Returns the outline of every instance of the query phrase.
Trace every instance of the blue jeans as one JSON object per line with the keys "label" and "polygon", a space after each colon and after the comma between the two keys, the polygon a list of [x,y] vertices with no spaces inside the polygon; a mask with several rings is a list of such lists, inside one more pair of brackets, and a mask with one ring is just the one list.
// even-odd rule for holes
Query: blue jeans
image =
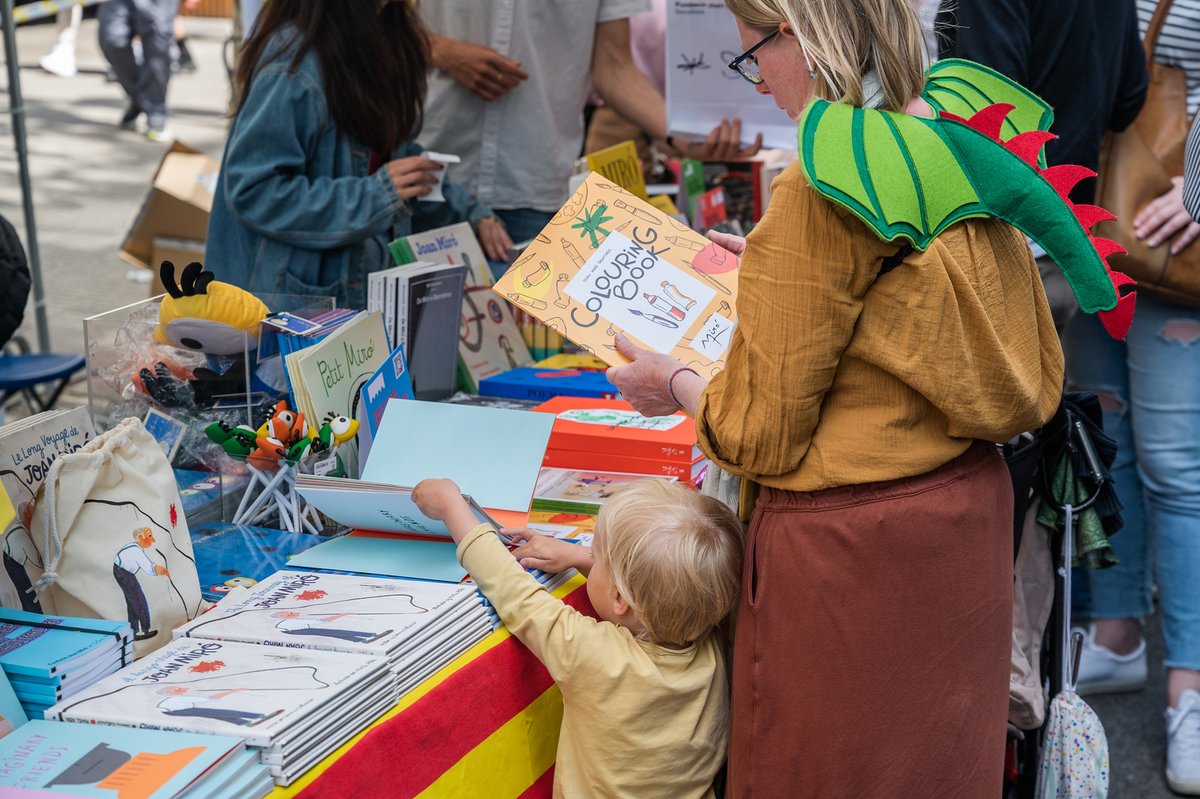
{"label": "blue jeans", "polygon": [[1151,578],[1157,581],[1168,667],[1200,671],[1200,309],[1182,308],[1139,295],[1134,323],[1125,343],[1109,338],[1094,315],[1076,315],[1064,334],[1069,390],[1092,390],[1101,396],[1105,430],[1120,447],[1112,469],[1118,494],[1124,505],[1125,526],[1111,540],[1120,562],[1115,568],[1085,572],[1075,599],[1077,617],[1096,619],[1136,618],[1152,613]]}
{"label": "blue jeans", "polygon": [[[131,102],[141,108],[146,114],[149,127],[160,130],[165,126],[167,114],[166,105],[167,88],[170,77],[170,48],[173,41],[173,23],[179,7],[179,0],[114,0],[103,5],[99,12],[99,41],[103,54],[112,66],[120,84]],[[132,48],[132,38],[141,37],[143,60],[140,66],[135,60]]]}
{"label": "blue jeans", "polygon": [[[520,244],[528,241],[538,235],[554,216],[553,212],[546,212],[528,208],[517,209],[493,209],[493,213],[501,220],[514,244]],[[497,280],[507,269],[507,264],[489,261],[494,275]]]}

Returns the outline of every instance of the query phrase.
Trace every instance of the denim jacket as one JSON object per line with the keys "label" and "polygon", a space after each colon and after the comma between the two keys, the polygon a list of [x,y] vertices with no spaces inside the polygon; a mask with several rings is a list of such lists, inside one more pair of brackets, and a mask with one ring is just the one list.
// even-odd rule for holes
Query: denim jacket
{"label": "denim jacket", "polygon": [[[244,105],[233,121],[218,178],[207,237],[205,264],[219,279],[257,293],[279,293],[335,297],[341,307],[365,308],[367,274],[393,264],[385,245],[396,238],[418,231],[463,221],[474,223],[492,212],[470,198],[461,186],[444,183],[445,203],[407,202],[397,194],[385,167],[368,176],[370,149],[337,131],[326,101],[320,67],[315,52],[308,52],[295,73],[288,71],[298,41],[294,31],[284,31],[266,46],[266,59],[253,79]],[[389,155],[393,160],[422,153],[422,147],[410,140]]]}

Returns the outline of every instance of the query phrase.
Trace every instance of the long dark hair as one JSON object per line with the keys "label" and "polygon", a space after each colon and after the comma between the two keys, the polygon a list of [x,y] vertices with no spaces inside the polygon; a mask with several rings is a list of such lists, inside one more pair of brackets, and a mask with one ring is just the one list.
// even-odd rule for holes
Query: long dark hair
{"label": "long dark hair", "polygon": [[300,44],[289,68],[295,71],[309,50],[315,50],[322,73],[326,101],[337,130],[380,152],[389,152],[403,142],[415,138],[422,125],[429,43],[409,0],[391,0],[380,6],[380,0],[269,0],[263,6],[252,33],[241,50],[233,87],[240,112],[260,63],[275,57],[276,52],[266,52],[268,41],[284,27],[294,28]]}

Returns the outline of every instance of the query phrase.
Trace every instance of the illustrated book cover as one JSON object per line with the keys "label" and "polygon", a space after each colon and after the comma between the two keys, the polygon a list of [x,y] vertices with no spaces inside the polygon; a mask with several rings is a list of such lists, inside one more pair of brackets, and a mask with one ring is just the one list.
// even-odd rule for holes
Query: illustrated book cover
{"label": "illustrated book cover", "polygon": [[459,341],[460,384],[468,391],[476,392],[481,381],[509,370],[529,364],[533,360],[519,330],[509,304],[492,293],[487,285],[467,286],[463,297]]}
{"label": "illustrated book cover", "polygon": [[564,396],[551,399],[537,406],[534,410],[555,415],[555,419],[549,445],[550,449],[598,453],[627,457],[661,460],[690,466],[702,454],[698,448],[695,423],[683,412],[661,417],[646,417],[635,411],[627,401],[614,399],[582,399]]}
{"label": "illustrated book cover", "polygon": [[471,285],[490,285],[492,281],[486,258],[469,223],[462,222],[413,234],[397,239],[388,246],[396,265],[403,265],[419,261],[467,266]]}
{"label": "illustrated book cover", "polygon": [[59,455],[75,451],[96,435],[88,410],[81,407],[46,411],[0,427],[0,485],[13,507],[13,515],[2,525],[3,538],[2,555],[4,569],[0,577],[0,606],[41,613],[42,608],[32,589],[33,584],[42,574],[43,560],[28,530],[33,513],[35,498],[53,462]]}
{"label": "illustrated book cover", "polygon": [[[645,474],[635,474],[595,471],[548,468],[543,468],[537,485],[533,502],[534,510],[597,514],[606,501],[619,493],[622,489],[647,478]],[[663,477],[673,482],[678,478]],[[569,534],[557,537],[571,537]]]}
{"label": "illustrated book cover", "polygon": [[622,331],[640,346],[675,357],[707,378],[721,371],[736,321],[738,257],[637,197],[592,172],[493,289],[500,295],[611,366],[627,362],[615,349],[614,336]]}
{"label": "illustrated book cover", "polygon": [[208,795],[232,771],[240,771],[249,761],[242,740],[236,737],[125,728],[102,725],[83,725],[35,719],[0,741],[0,786],[46,790],[46,796],[61,796],[162,799]]}
{"label": "illustrated book cover", "polygon": [[286,356],[286,366],[298,406],[313,427],[319,427],[323,419],[330,415],[356,418],[360,393],[363,386],[386,361],[391,350],[380,313],[360,313],[320,342]]}

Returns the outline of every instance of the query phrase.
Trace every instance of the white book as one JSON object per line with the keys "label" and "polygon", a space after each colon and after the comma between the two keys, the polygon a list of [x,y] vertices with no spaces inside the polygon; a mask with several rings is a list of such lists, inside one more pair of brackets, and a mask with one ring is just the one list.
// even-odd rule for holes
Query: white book
{"label": "white book", "polygon": [[407,641],[423,637],[423,633],[437,630],[444,617],[453,616],[465,602],[481,607],[471,586],[282,570],[261,581],[248,591],[228,595],[209,611],[175,630],[175,638],[189,637],[263,644],[273,646],[361,653],[388,658]]}
{"label": "white book", "polygon": [[[385,659],[358,654],[282,648],[207,640],[182,639],[173,642],[128,667],[96,683],[80,695],[52,706],[45,715],[52,719],[239,736],[252,746],[267,747],[283,736],[320,719],[358,693],[360,686],[376,681],[381,672],[389,674]],[[394,685],[383,683],[394,693]]]}

